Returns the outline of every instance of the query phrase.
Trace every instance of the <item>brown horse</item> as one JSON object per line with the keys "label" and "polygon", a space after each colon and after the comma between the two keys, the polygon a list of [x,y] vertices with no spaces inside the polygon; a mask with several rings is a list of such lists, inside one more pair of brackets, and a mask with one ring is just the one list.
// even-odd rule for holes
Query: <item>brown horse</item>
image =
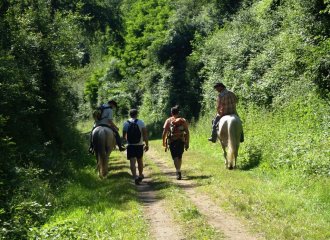
{"label": "brown horse", "polygon": [[240,139],[242,132],[242,123],[240,119],[237,115],[233,114],[231,115],[227,115],[222,117],[219,122],[218,135],[224,154],[226,168],[231,169],[235,168],[238,154],[238,151],[240,143]]}
{"label": "brown horse", "polygon": [[115,147],[116,146],[116,142],[114,134],[112,130],[108,127],[102,126],[98,126],[93,130],[92,134],[92,138],[95,154],[96,156],[98,173],[100,178],[104,178],[107,176],[108,172],[108,166],[109,158],[110,154]]}

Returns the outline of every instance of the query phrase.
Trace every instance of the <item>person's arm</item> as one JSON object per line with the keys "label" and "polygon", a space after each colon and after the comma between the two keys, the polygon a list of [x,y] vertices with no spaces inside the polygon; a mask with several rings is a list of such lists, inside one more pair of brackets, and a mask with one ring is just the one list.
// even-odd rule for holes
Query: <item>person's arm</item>
{"label": "person's arm", "polygon": [[108,124],[109,122],[110,127],[114,128],[116,131],[119,131],[119,129],[112,120],[113,119],[108,119]]}
{"label": "person's arm", "polygon": [[147,151],[149,150],[148,135],[147,128],[145,127],[143,128],[142,129],[143,140],[145,143],[144,150]]}
{"label": "person's arm", "polygon": [[218,96],[217,101],[217,112],[220,117],[224,116],[223,115],[223,98],[222,100],[220,96]]}
{"label": "person's arm", "polygon": [[118,133],[119,129],[113,121],[113,112],[111,108],[110,108],[107,114],[108,123],[109,125],[112,129],[117,131]]}
{"label": "person's arm", "polygon": [[184,125],[185,129],[185,150],[188,150],[189,146],[190,134],[188,126],[188,124],[186,121]]}
{"label": "person's arm", "polygon": [[127,130],[124,122],[122,135],[125,140],[126,142],[127,140]]}
{"label": "person's arm", "polygon": [[169,125],[168,120],[166,120],[164,125],[163,128],[162,138],[163,142],[163,147],[167,148],[166,140],[169,128]]}
{"label": "person's arm", "polygon": [[168,131],[165,127],[163,130],[162,137],[163,143],[163,147],[167,148],[165,147],[167,147],[166,144],[166,140]]}
{"label": "person's arm", "polygon": [[218,114],[220,114],[221,110],[220,101],[220,96],[217,97],[216,105],[216,109]]}

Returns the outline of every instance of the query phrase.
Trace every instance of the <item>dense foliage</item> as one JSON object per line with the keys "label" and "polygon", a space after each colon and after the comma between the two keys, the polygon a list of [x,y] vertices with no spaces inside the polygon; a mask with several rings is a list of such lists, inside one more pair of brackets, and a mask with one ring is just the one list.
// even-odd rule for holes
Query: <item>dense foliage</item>
{"label": "dense foliage", "polygon": [[[240,99],[240,114],[246,125],[248,141],[243,154],[246,166],[252,165],[257,155],[263,162],[263,167],[272,168],[287,167],[320,176],[328,176],[330,171],[329,133],[330,67],[330,0],[242,0],[238,1],[220,0],[133,0],[53,0],[49,1],[35,0],[3,0],[0,4],[0,104],[0,218],[2,238],[20,239],[26,237],[28,228],[42,223],[46,217],[53,190],[57,188],[54,179],[62,179],[70,169],[86,163],[75,125],[78,120],[90,117],[91,108],[111,98],[119,102],[118,115],[125,117],[129,108],[138,107],[141,115],[149,125],[161,123],[168,115],[170,106],[179,104],[186,119],[209,121],[214,113],[214,92],[211,85],[220,80],[236,92]],[[271,151],[275,145],[282,151]],[[32,184],[42,190],[31,189]],[[275,131],[273,135],[263,133]]]}
{"label": "dense foliage", "polygon": [[[0,172],[0,207],[1,238],[12,239],[22,239],[26,234],[28,228],[42,223],[47,215],[52,196],[51,192],[60,183],[60,179],[70,171],[71,166],[79,166],[84,164],[84,156],[81,152],[80,140],[75,127],[76,119],[75,115],[79,106],[79,99],[72,80],[73,73],[80,69],[90,62],[90,57],[95,35],[106,27],[111,28],[109,10],[115,11],[116,7],[111,7],[109,3],[105,4],[90,2],[84,4],[80,1],[45,1],[41,0],[29,1],[3,0],[0,4],[0,96],[1,100],[0,107],[0,149],[1,153]],[[100,9],[106,10],[105,19],[99,16]],[[120,36],[114,30],[112,36],[108,39],[116,39]],[[114,24],[119,32],[120,27]]]}

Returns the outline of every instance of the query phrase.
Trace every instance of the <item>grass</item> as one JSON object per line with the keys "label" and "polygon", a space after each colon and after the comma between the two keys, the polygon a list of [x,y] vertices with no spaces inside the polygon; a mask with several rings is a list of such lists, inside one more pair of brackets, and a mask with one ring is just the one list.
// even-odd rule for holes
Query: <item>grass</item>
{"label": "grass", "polygon": [[[266,239],[330,239],[330,180],[328,176],[329,162],[329,149],[324,147],[330,145],[326,122],[313,125],[307,121],[303,123],[294,118],[295,114],[290,114],[286,112],[272,113],[265,111],[260,113],[254,109],[249,109],[241,116],[244,122],[245,137],[246,141],[240,146],[238,161],[238,170],[230,171],[225,169],[221,146],[207,142],[211,127],[209,120],[201,119],[196,126],[191,126],[191,137],[190,150],[184,153],[183,162],[183,174],[197,182],[197,190],[204,194],[209,194],[219,206],[235,214],[248,223],[253,231],[263,233]],[[172,164],[169,154],[162,152],[161,141],[151,141],[151,147],[156,150],[160,158],[167,159],[168,165]]]}
{"label": "grass", "polygon": [[104,180],[100,180],[92,167],[88,167],[79,171],[63,189],[62,194],[58,196],[54,213],[47,223],[39,229],[34,229],[30,234],[30,239],[148,239],[148,226],[146,221],[143,217],[142,207],[137,198],[136,190],[128,172],[128,166],[123,157],[117,151],[111,154],[110,165],[111,169],[108,178]]}
{"label": "grass", "polygon": [[[208,224],[205,218],[199,211],[195,205],[191,202],[185,192],[169,180],[152,161],[146,158],[145,162],[146,162],[150,170],[153,181],[152,185],[155,190],[159,190],[159,197],[163,199],[166,203],[164,204],[167,210],[173,217],[174,221],[179,225],[183,232],[185,239],[224,239],[222,233],[217,232],[213,227]],[[155,142],[153,141],[153,147]]]}
{"label": "grass", "polygon": [[[61,194],[55,197],[53,216],[40,228],[32,228],[29,234],[29,239],[146,239],[150,239],[149,231],[149,226],[144,218],[141,204],[138,199],[136,189],[132,183],[127,162],[121,154],[115,152],[110,155],[110,174],[108,178],[104,180],[99,179],[95,170],[90,166],[80,170],[76,173],[63,189]],[[159,190],[159,197],[165,200],[167,209],[172,215],[175,222],[180,225],[184,232],[184,236],[188,239],[223,239],[222,235],[209,226],[204,218],[190,201],[183,191],[172,183],[159,170],[156,165],[146,159],[147,164],[151,171],[151,176],[154,180],[152,186],[155,190]],[[87,132],[89,124],[81,124],[78,128],[83,132]]]}
{"label": "grass", "polygon": [[[284,170],[280,171],[264,172],[258,168],[248,171],[238,170],[230,171],[225,169],[220,152],[221,148],[218,144],[217,149],[213,155],[204,155],[193,150],[185,153],[183,160],[183,174],[187,177],[196,181],[198,186],[197,190],[201,193],[210,195],[217,204],[228,211],[234,213],[248,223],[253,231],[264,233],[266,239],[329,239],[330,213],[330,194],[328,190],[330,186],[329,179],[321,178],[301,178],[294,174]],[[153,141],[150,146],[158,151],[159,157],[166,158],[169,165],[172,161],[162,151],[160,147],[160,141]],[[212,156],[217,154],[217,158]]]}
{"label": "grass", "polygon": [[[330,207],[329,152],[328,124],[326,120],[315,125],[313,117],[320,116],[312,112],[315,108],[311,107],[309,118],[299,116],[299,111],[291,108],[287,111],[276,113],[249,108],[240,116],[243,120],[246,140],[240,147],[237,170],[231,171],[225,169],[220,144],[212,144],[207,141],[210,131],[210,120],[201,118],[197,124],[191,127],[191,141],[189,150],[183,154],[183,175],[197,183],[196,191],[210,196],[218,206],[234,214],[246,222],[252,231],[262,233],[265,239],[330,239]],[[36,232],[35,236],[61,236],[65,239],[77,238],[118,239],[149,239],[148,228],[142,214],[134,187],[127,182],[128,166],[116,161],[117,168],[106,181],[102,182],[97,178],[92,169],[85,169],[67,186],[57,205],[62,206],[45,226]],[[181,189],[170,182],[151,161],[147,160],[148,165],[151,169],[151,176],[154,180],[153,186],[165,201],[168,210],[174,217],[176,222],[180,224],[188,239],[221,239],[223,236],[208,225],[205,219]],[[160,140],[154,140],[149,142],[159,157],[166,160],[168,165],[174,169],[170,154],[163,151]],[[89,130],[87,125],[81,124],[80,128]]]}

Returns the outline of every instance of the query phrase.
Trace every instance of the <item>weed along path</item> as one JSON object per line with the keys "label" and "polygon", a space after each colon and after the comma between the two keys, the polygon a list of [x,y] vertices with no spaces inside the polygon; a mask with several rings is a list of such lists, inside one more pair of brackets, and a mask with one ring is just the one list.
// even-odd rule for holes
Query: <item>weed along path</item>
{"label": "weed along path", "polygon": [[155,190],[152,186],[152,179],[148,176],[150,175],[146,167],[144,171],[146,176],[141,185],[137,185],[138,195],[140,200],[144,207],[144,211],[143,209],[145,219],[147,220],[150,226],[150,234],[152,239],[161,240],[169,239],[173,240],[177,240],[186,239],[182,235],[181,231],[178,225],[173,222],[172,217],[168,213],[164,207],[164,201],[157,196],[157,192]]}
{"label": "weed along path", "polygon": [[191,202],[195,205],[199,213],[204,216],[208,224],[223,235],[222,239],[243,240],[254,240],[261,239],[261,237],[252,234],[248,232],[246,228],[237,218],[223,210],[212,201],[210,197],[205,194],[200,193],[195,190],[196,184],[191,180],[185,179],[184,174],[182,180],[178,181],[175,177],[175,173],[174,166],[169,167],[165,160],[160,156],[152,149],[147,152],[146,157],[154,163],[160,169],[161,173],[167,177],[171,182],[179,187],[187,195]]}

